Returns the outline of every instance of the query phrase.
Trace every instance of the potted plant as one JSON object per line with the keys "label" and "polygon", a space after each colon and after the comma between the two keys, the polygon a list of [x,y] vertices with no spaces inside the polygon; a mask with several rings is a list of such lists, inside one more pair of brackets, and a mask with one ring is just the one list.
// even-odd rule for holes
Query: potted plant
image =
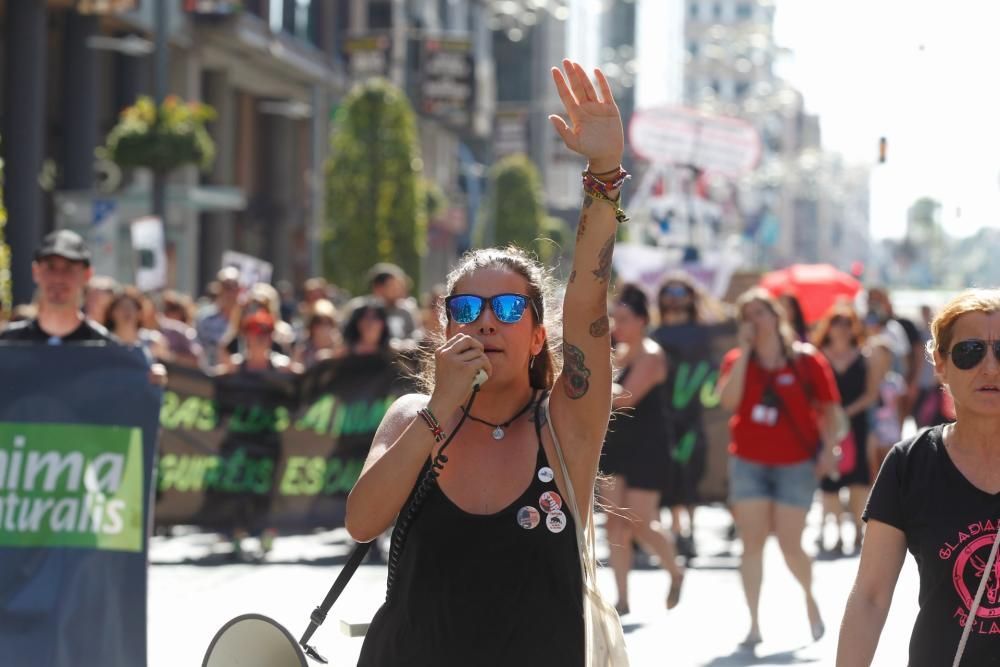
{"label": "potted plant", "polygon": [[122,111],[118,122],[108,135],[104,147],[108,158],[123,168],[143,167],[164,174],[182,166],[194,164],[203,169],[209,169],[214,159],[215,145],[205,125],[216,117],[213,107],[197,102],[184,102],[171,94],[158,107],[150,97],[142,96],[135,103]]}

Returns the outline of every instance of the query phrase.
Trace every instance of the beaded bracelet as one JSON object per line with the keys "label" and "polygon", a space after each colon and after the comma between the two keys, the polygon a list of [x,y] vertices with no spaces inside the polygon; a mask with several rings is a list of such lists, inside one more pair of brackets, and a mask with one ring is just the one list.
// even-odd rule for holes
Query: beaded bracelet
{"label": "beaded bracelet", "polygon": [[619,166],[617,170],[613,172],[614,176],[609,182],[598,177],[598,175],[587,170],[582,173],[584,187],[590,186],[607,194],[609,190],[618,190],[631,176],[623,167]]}
{"label": "beaded bracelet", "polygon": [[618,190],[631,177],[623,168],[619,167],[618,174],[614,181],[608,183],[601,180],[588,171],[584,171],[582,175],[584,193],[592,198],[609,203],[615,210],[615,217],[620,225],[630,220],[620,205],[621,199],[621,191],[613,200],[609,194],[609,190]]}
{"label": "beaded bracelet", "polygon": [[429,408],[423,408],[418,413],[430,429],[434,437],[436,443],[444,439],[445,435],[443,430],[438,421]]}
{"label": "beaded bracelet", "polygon": [[598,177],[604,176],[608,176],[613,174],[616,175],[624,170],[620,163],[616,168],[605,172],[594,172],[588,164],[587,171],[591,174]]}

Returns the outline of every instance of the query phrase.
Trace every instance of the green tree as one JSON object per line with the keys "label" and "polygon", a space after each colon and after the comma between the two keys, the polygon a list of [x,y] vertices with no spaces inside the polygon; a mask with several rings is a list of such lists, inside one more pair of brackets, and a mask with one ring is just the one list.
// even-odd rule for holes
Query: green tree
{"label": "green tree", "polygon": [[7,220],[7,215],[3,200],[2,180],[3,170],[3,164],[0,160],[0,320],[4,319],[9,316],[12,305],[11,253],[9,246],[5,243],[4,230]]}
{"label": "green tree", "polygon": [[503,246],[512,243],[526,249],[535,250],[541,256],[539,240],[543,233],[547,215],[543,203],[541,181],[537,169],[528,157],[520,153],[504,157],[489,170],[487,194],[479,212],[479,224],[474,242],[480,247],[488,245]]}
{"label": "green tree", "polygon": [[417,283],[426,241],[426,203],[420,181],[422,171],[415,114],[403,92],[384,80],[372,80],[353,89],[338,112],[331,141],[331,156],[327,163],[327,212],[325,244],[326,273],[332,281],[358,294],[366,289],[365,275],[368,268],[380,260],[398,263]]}

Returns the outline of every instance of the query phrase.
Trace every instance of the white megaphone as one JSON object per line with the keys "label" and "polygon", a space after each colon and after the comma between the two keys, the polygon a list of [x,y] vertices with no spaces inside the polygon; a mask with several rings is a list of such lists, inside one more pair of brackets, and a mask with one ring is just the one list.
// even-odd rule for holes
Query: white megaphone
{"label": "white megaphone", "polygon": [[305,653],[287,629],[275,620],[263,615],[250,613],[238,616],[228,621],[217,633],[210,644],[201,667],[309,667]]}
{"label": "white megaphone", "polygon": [[244,614],[229,621],[216,633],[205,654],[202,667],[309,667],[311,660],[326,665],[328,661],[308,643],[315,631],[324,621],[328,612],[347,584],[371,547],[371,542],[356,545],[350,554],[346,563],[323,601],[311,614],[309,626],[300,640],[296,641],[293,635],[277,621],[262,614]]}

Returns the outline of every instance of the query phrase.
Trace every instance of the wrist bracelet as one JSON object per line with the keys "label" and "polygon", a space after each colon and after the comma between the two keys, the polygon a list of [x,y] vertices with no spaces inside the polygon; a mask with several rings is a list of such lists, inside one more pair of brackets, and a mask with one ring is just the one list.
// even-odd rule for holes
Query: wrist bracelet
{"label": "wrist bracelet", "polygon": [[616,190],[621,188],[625,181],[631,178],[631,175],[620,166],[613,179],[609,181],[604,181],[589,171],[584,171],[582,174],[583,184],[585,188],[591,187],[608,195],[608,190]]}
{"label": "wrist bracelet", "polygon": [[615,218],[619,224],[623,224],[631,220],[620,205],[621,199],[621,192],[618,193],[617,197],[613,199],[603,192],[599,190],[587,188],[585,185],[584,190],[584,194],[594,199],[605,202],[611,205],[614,209]]}
{"label": "wrist bracelet", "polygon": [[624,170],[622,165],[620,164],[615,168],[611,170],[604,172],[594,172],[588,164],[587,172],[593,175],[598,177],[602,176],[606,176],[614,174],[618,174],[619,172]]}
{"label": "wrist bracelet", "polygon": [[435,442],[439,442],[444,439],[445,435],[443,430],[438,421],[429,408],[422,408],[417,414],[422,418],[429,428],[434,436]]}

